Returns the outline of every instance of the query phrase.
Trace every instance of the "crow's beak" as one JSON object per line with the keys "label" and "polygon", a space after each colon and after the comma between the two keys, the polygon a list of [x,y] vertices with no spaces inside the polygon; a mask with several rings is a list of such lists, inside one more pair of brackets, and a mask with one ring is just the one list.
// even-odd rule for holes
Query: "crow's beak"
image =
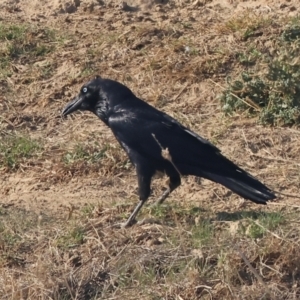
{"label": "crow's beak", "polygon": [[79,109],[80,109],[82,103],[84,99],[83,97],[77,96],[70,102],[69,102],[63,110],[62,112],[62,116],[66,116]]}

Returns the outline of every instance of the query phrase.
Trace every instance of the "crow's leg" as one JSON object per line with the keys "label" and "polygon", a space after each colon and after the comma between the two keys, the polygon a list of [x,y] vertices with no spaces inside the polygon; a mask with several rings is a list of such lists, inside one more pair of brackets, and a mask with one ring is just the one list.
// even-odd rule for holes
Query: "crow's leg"
{"label": "crow's leg", "polygon": [[132,213],[128,219],[123,225],[124,228],[132,226],[135,222],[135,220],[136,216],[146,201],[147,200],[140,200],[139,202]]}
{"label": "crow's leg", "polygon": [[155,205],[157,205],[162,204],[171,193],[173,191],[181,184],[181,179],[179,174],[177,173],[175,174],[171,174],[173,175],[169,177],[169,186],[165,191],[157,200],[155,203]]}
{"label": "crow's leg", "polygon": [[148,198],[150,194],[150,191],[151,179],[154,172],[147,172],[147,174],[140,172],[138,172],[142,170],[137,169],[138,181],[138,190],[140,201],[137,205],[132,213],[128,219],[123,226],[124,227],[128,227],[134,224],[135,223],[135,219],[138,213]]}

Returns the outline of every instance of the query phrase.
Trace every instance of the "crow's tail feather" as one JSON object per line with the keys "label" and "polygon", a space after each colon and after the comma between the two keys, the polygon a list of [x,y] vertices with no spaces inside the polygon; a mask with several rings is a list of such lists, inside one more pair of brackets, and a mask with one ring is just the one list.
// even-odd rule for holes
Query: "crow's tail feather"
{"label": "crow's tail feather", "polygon": [[259,204],[266,204],[268,200],[271,200],[276,198],[275,194],[267,187],[259,181],[246,172],[240,173],[233,177],[229,177],[222,175],[215,174],[207,172],[203,172],[204,177],[208,179],[221,184],[239,195],[244,198],[252,201]]}

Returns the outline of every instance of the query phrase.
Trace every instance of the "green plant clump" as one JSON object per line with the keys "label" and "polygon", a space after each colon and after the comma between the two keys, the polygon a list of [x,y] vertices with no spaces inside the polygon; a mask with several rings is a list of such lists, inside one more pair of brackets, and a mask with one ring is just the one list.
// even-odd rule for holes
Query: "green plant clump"
{"label": "green plant clump", "polygon": [[85,161],[89,163],[95,163],[99,161],[105,156],[105,152],[109,149],[109,145],[104,145],[102,149],[98,150],[99,145],[97,143],[95,147],[86,146],[86,145],[79,144],[72,150],[74,151],[68,152],[66,153],[63,158],[63,162],[68,165],[73,163],[77,161]]}
{"label": "green plant clump", "polygon": [[300,26],[293,25],[282,33],[275,43],[276,51],[273,57],[269,54],[265,54],[261,56],[261,64],[268,67],[258,75],[250,71],[241,73],[237,80],[229,81],[227,87],[220,96],[222,107],[226,114],[230,114],[235,111],[246,111],[252,116],[257,115],[260,123],[266,125],[289,125],[299,124],[300,120],[300,30]]}
{"label": "green plant clump", "polygon": [[37,141],[33,140],[28,137],[23,136],[11,135],[12,136],[7,136],[0,138],[0,166],[8,167],[10,169],[16,169],[19,167],[20,163],[29,158],[33,156],[41,147]]}
{"label": "green plant clump", "polygon": [[40,29],[34,26],[22,25],[19,24],[15,25],[8,25],[0,22],[0,45],[1,43],[0,52],[0,78],[2,77],[11,76],[13,69],[10,65],[17,63],[22,65],[31,64],[40,59],[51,52],[55,49],[55,43],[58,39],[54,30],[46,28]]}

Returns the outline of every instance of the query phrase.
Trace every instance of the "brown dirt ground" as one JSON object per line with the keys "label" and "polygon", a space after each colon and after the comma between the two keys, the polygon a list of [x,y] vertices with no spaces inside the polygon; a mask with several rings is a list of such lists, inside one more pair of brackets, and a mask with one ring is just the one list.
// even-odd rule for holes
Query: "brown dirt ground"
{"label": "brown dirt ground", "polygon": [[[1,80],[3,92],[0,96],[1,132],[11,131],[24,132],[43,143],[43,151],[32,161],[26,162],[14,173],[2,167],[0,187],[1,198],[0,203],[1,207],[13,207],[43,215],[53,215],[65,219],[73,208],[75,213],[87,204],[101,204],[104,210],[109,208],[112,203],[132,205],[126,210],[126,216],[138,199],[136,192],[137,184],[134,169],[127,164],[127,159],[110,132],[95,116],[85,113],[62,120],[60,113],[65,104],[77,93],[81,85],[96,74],[123,82],[142,98],[172,115],[204,137],[212,141],[230,158],[274,189],[292,196],[281,196],[275,204],[262,208],[247,202],[242,204],[240,198],[228,192],[225,188],[205,180],[198,182],[193,178],[185,178],[182,185],[170,196],[169,203],[190,204],[196,207],[203,207],[215,212],[234,212],[243,205],[248,208],[268,211],[286,205],[300,205],[300,200],[294,196],[299,194],[299,160],[300,132],[295,128],[272,128],[259,126],[254,119],[248,119],[243,115],[237,114],[229,118],[223,117],[217,97],[225,83],[226,76],[231,72],[237,72],[230,56],[231,51],[242,46],[234,34],[224,26],[227,20],[249,15],[269,16],[275,20],[281,17],[296,16],[300,11],[297,0],[276,1],[185,1],[152,1],[128,2],[85,0],[70,1],[64,0],[45,1],[9,0],[0,2],[0,22],[6,24],[31,24],[41,30],[46,27],[56,29],[63,37],[64,43],[53,42],[57,50],[33,62],[27,61],[19,62],[12,66],[15,70],[11,76]],[[67,167],[62,164],[61,157],[66,151],[71,150],[79,143],[87,145],[96,141],[101,145],[110,144],[110,149],[102,162],[94,167],[83,162]],[[221,64],[229,66],[229,70],[218,65],[205,72],[208,58],[214,58],[214,54],[210,52],[212,45],[220,44],[229,54]],[[203,56],[191,57],[184,51],[190,42]],[[48,62],[51,66],[51,76],[44,78],[39,72],[39,68]],[[164,180],[154,180],[153,193],[157,197],[164,185]],[[146,55],[140,55],[136,49],[143,49]],[[121,238],[115,233],[114,238]],[[9,91],[4,87],[11,86]]]}

